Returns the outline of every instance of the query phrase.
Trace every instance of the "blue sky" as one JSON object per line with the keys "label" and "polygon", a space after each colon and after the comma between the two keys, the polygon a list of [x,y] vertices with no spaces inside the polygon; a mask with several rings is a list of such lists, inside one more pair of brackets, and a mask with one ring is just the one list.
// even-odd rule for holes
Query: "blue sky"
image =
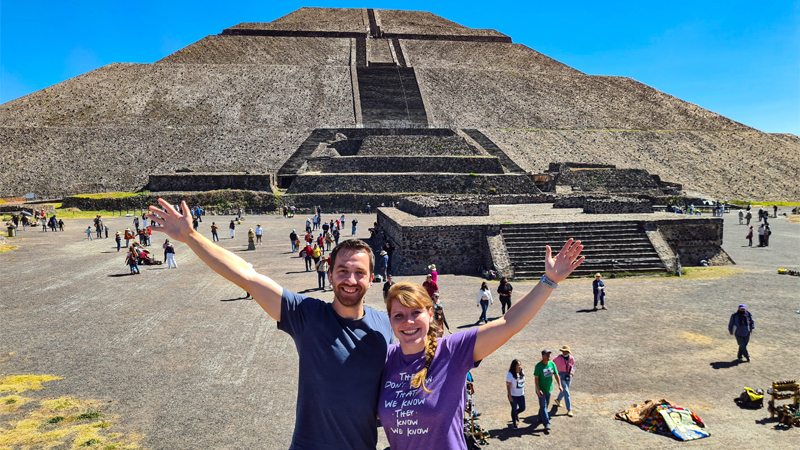
{"label": "blue sky", "polygon": [[492,28],[511,36],[514,40],[588,74],[626,76],[765,132],[800,133],[800,1],[688,1],[656,2],[630,1],[607,2],[589,1],[557,2],[516,1],[499,2],[441,1],[372,2],[218,1],[70,1],[2,0],[0,7],[0,104],[113,62],[151,63],[199,39],[241,22],[269,22],[302,6],[365,7],[429,11],[472,28]]}

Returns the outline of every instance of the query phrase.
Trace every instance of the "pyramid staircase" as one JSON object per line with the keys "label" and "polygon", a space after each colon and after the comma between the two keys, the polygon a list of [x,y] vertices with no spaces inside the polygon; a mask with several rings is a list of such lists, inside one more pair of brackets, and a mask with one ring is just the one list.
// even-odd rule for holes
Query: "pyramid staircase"
{"label": "pyramid staircase", "polygon": [[558,251],[569,238],[581,240],[584,247],[582,254],[587,259],[573,272],[572,276],[585,276],[600,272],[606,273],[667,271],[646,234],[642,222],[629,221],[625,222],[610,222],[502,225],[503,237],[517,278],[539,278],[544,272],[545,245],[550,245],[554,252]]}

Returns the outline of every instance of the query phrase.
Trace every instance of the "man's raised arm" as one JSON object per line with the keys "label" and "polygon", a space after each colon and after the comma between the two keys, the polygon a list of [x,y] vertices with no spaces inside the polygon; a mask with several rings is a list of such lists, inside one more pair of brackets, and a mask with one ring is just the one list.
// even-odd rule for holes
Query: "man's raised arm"
{"label": "man's raised arm", "polygon": [[[211,242],[192,227],[191,214],[180,215],[166,200],[158,199],[159,204],[163,206],[166,212],[155,206],[149,206],[151,212],[148,216],[150,220],[162,226],[150,228],[154,231],[163,232],[176,241],[186,243],[193,252],[212,269],[222,276],[248,292],[268,314],[276,320],[280,322],[281,300],[283,289],[277,283],[268,277],[257,273],[246,261],[227,250]],[[181,211],[190,211],[184,200],[181,205]]]}

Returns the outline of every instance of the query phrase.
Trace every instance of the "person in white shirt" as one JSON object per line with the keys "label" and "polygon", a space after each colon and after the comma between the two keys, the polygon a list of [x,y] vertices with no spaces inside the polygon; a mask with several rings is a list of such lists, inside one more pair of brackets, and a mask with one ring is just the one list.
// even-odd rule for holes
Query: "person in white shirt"
{"label": "person in white shirt", "polygon": [[518,428],[519,414],[525,411],[526,407],[524,391],[525,377],[521,363],[515,358],[511,363],[511,365],[506,377],[506,383],[508,395],[508,399],[511,405],[512,428]]}
{"label": "person in white shirt", "polygon": [[482,284],[478,294],[476,302],[477,306],[482,309],[481,315],[476,323],[483,321],[488,324],[487,312],[489,304],[493,304],[493,300],[491,292],[486,282],[482,282]]}

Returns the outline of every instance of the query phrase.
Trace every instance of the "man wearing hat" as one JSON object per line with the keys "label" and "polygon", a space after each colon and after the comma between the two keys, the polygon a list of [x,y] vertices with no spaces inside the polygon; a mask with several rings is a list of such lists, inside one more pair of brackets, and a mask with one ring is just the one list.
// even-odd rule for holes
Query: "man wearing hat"
{"label": "man wearing hat", "polygon": [[564,399],[567,410],[567,415],[573,418],[573,414],[571,406],[571,399],[569,389],[571,380],[574,375],[575,367],[575,362],[574,358],[571,354],[571,350],[569,346],[565,345],[558,351],[562,352],[560,356],[555,357],[554,362],[557,368],[562,389],[563,389],[554,403],[556,407],[560,407],[562,398]]}
{"label": "man wearing hat", "polygon": [[558,384],[559,392],[563,390],[560,379],[557,375],[557,367],[550,359],[551,352],[548,350],[542,350],[542,359],[534,368],[534,386],[536,390],[540,407],[538,415],[546,433],[550,431],[549,403],[554,381]]}
{"label": "man wearing hat", "polygon": [[739,304],[737,312],[733,313],[730,319],[728,328],[731,335],[735,335],[738,345],[737,361],[741,362],[743,357],[747,358],[747,362],[750,362],[750,357],[746,347],[747,347],[751,333],[754,329],[754,321],[750,312],[746,308],[746,304]]}
{"label": "man wearing hat", "polygon": [[387,278],[388,266],[388,262],[389,260],[388,255],[386,251],[381,251],[380,254],[379,265],[378,263],[379,269],[385,281]]}

